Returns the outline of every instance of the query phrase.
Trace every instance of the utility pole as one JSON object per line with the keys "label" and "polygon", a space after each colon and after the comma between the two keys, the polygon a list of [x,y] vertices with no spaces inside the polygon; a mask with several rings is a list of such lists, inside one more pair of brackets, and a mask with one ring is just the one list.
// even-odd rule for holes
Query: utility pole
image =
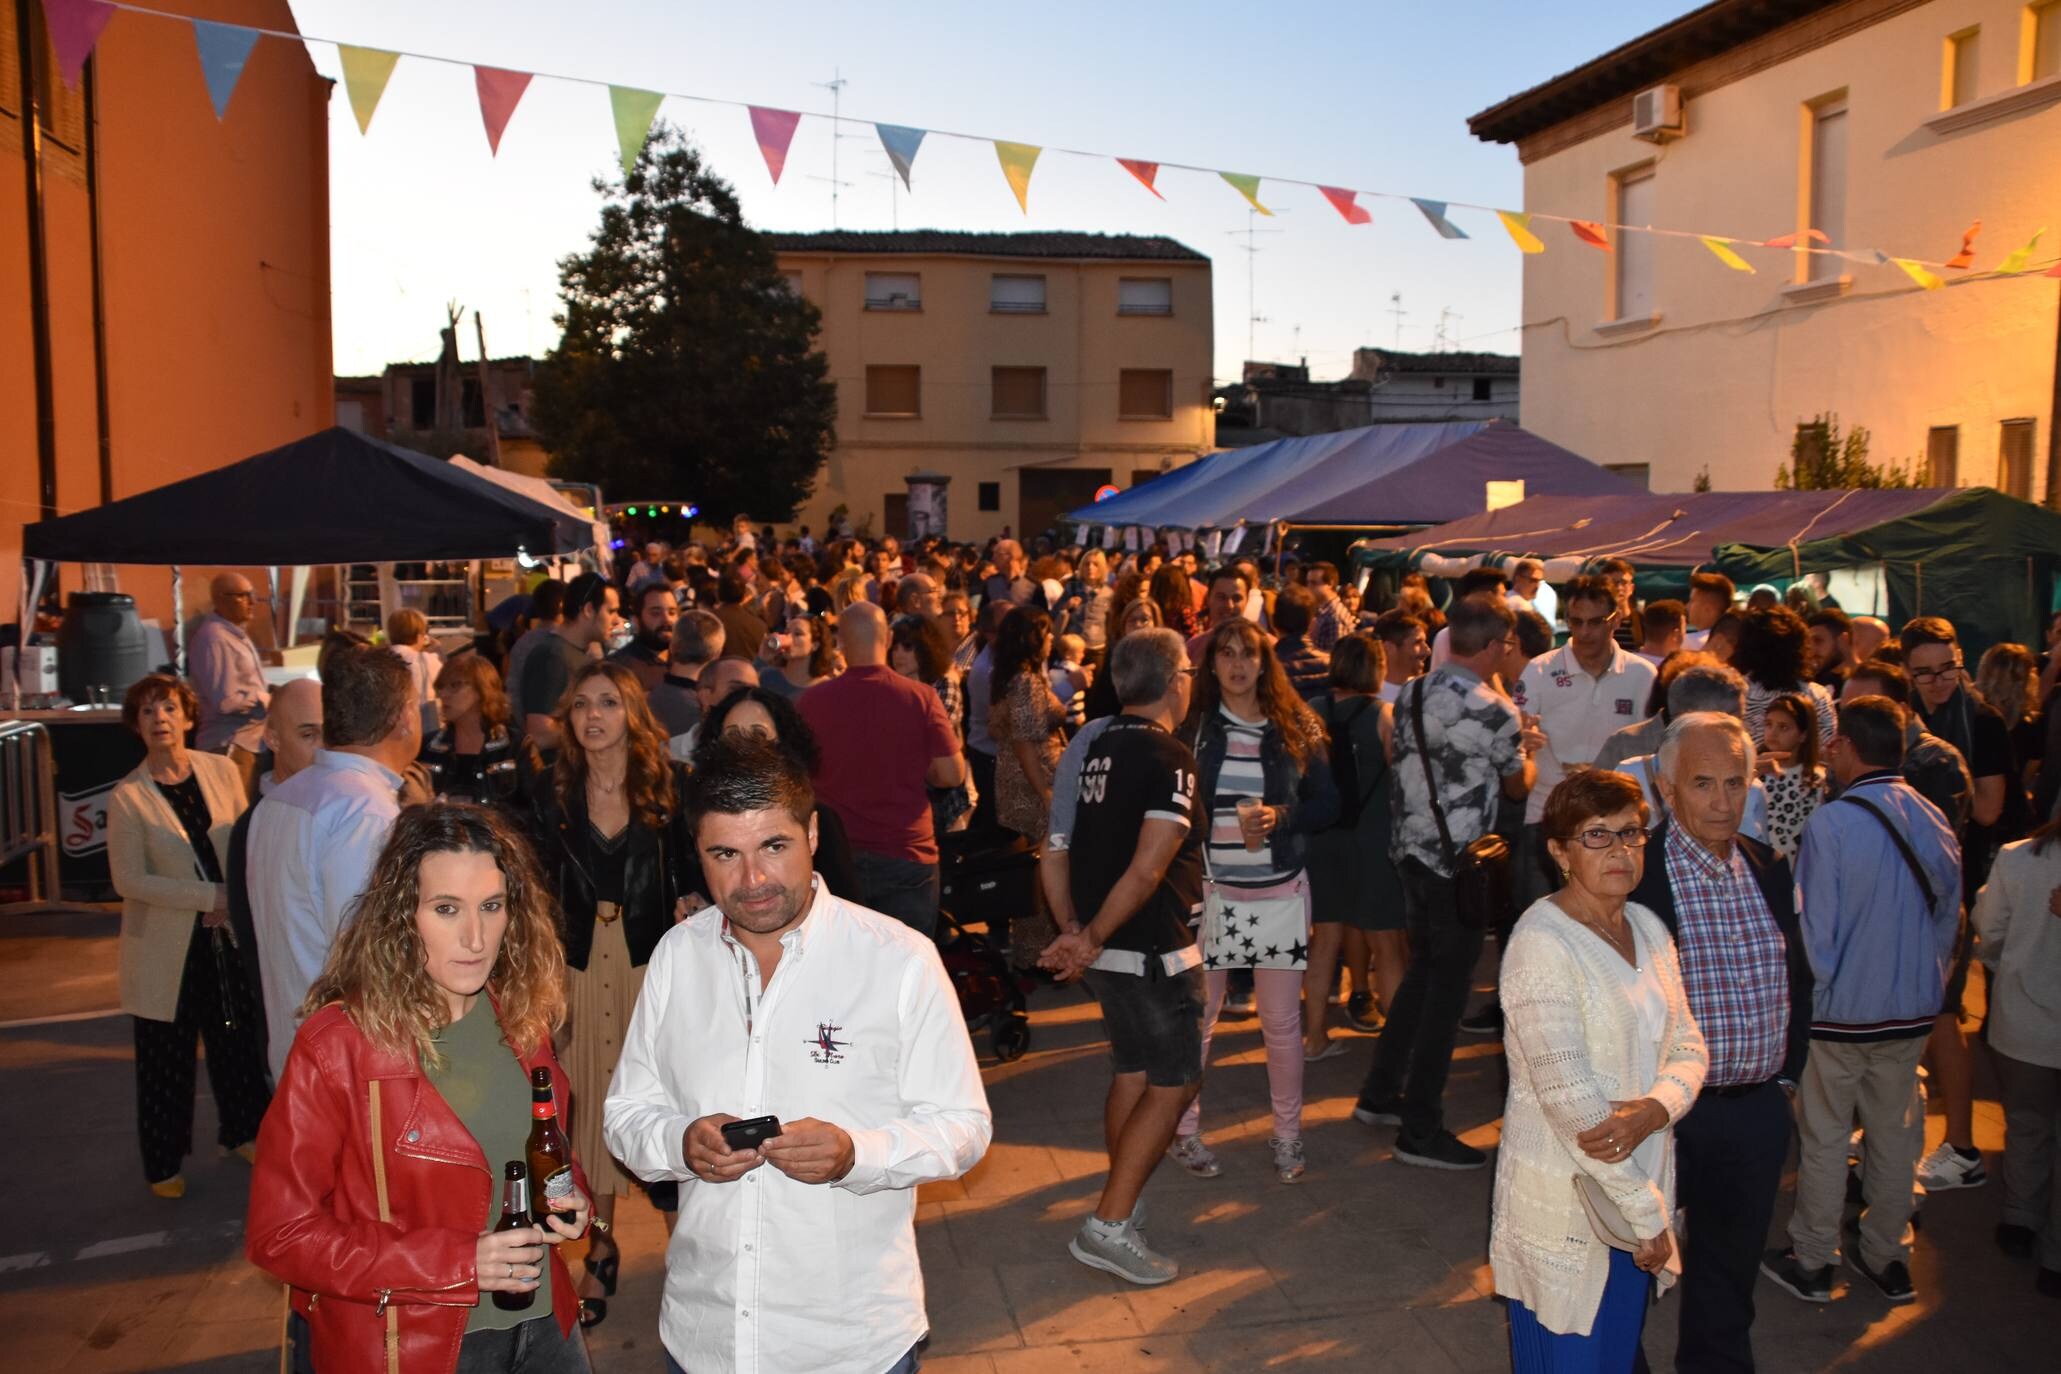
{"label": "utility pole", "polygon": [[1402,320],[1408,313],[1401,305],[1402,295],[1399,289],[1392,292],[1391,297],[1391,308],[1385,313],[1390,313],[1394,318],[1394,348],[1400,352],[1400,333],[1402,325]]}
{"label": "utility pole", "polygon": [[497,469],[503,466],[498,434],[496,407],[491,382],[491,370],[484,331],[483,316],[475,308],[474,315],[479,352],[478,369],[483,415],[487,431],[487,456],[491,465]]}

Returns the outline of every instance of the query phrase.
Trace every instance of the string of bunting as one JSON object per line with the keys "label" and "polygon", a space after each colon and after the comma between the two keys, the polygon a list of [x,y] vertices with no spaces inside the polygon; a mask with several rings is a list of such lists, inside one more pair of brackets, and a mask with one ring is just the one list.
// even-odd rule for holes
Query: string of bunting
{"label": "string of bunting", "polygon": [[[1750,274],[1758,271],[1739,249],[1748,248],[1835,257],[1867,266],[1895,267],[1927,291],[1946,285],[1940,271],[1971,272],[1980,220],[1964,231],[1958,252],[1941,262],[1833,245],[1817,228],[1761,240],[1643,225],[1612,224],[1537,211],[1524,212],[1377,190],[1356,190],[1306,181],[1018,142],[961,132],[812,114],[695,94],[653,91],[572,76],[502,69],[432,54],[373,48],[291,32],[203,20],[121,0],[41,0],[61,77],[75,87],[95,44],[117,11],[190,24],[199,65],[218,120],[226,119],[237,85],[261,37],[336,47],[349,102],[362,134],[366,133],[401,58],[472,68],[489,151],[494,155],[533,78],[607,89],[625,177],[631,172],[665,99],[744,109],[771,180],[779,184],[796,130],[804,117],[872,127],[904,188],[912,190],[913,166],[926,137],[991,144],[1008,187],[1025,214],[1039,157],[1047,153],[1114,161],[1155,197],[1166,200],[1156,180],[1167,167],[1218,177],[1260,214],[1273,216],[1261,197],[1262,182],[1314,189],[1350,225],[1369,226],[1374,218],[1361,197],[1410,203],[1439,236],[1453,241],[1472,237],[1449,216],[1454,208],[1494,215],[1519,251],[1530,256],[1548,251],[1535,224],[1562,224],[1575,242],[1609,254],[1626,232],[1695,240],[1729,270]],[[2041,276],[2061,278],[2061,260],[2034,262],[2044,227],[1983,276],[2017,276],[2039,267]]]}

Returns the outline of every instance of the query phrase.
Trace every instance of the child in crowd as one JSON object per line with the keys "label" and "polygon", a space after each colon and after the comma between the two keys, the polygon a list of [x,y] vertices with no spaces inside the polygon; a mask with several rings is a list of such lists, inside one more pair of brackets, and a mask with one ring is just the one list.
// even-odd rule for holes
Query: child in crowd
{"label": "child in crowd", "polygon": [[1079,728],[1085,722],[1085,704],[1089,675],[1082,665],[1086,650],[1085,641],[1081,635],[1069,633],[1057,637],[1048,674],[1053,693],[1064,707],[1069,731]]}

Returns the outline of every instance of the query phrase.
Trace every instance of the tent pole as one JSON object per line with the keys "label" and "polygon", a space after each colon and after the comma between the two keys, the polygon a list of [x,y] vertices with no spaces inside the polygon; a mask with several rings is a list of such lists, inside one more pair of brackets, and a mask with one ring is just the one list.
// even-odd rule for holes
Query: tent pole
{"label": "tent pole", "polygon": [[174,669],[183,676],[186,671],[186,641],[183,611],[183,573],[179,564],[171,564],[172,588],[172,606],[174,641]]}

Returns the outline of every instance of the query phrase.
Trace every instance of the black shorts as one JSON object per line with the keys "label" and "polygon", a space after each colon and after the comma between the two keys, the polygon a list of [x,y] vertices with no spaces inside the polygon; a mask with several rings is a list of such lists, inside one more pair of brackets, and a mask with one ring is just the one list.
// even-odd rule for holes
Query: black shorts
{"label": "black shorts", "polygon": [[1964,909],[1952,961],[1945,984],[1941,1014],[1951,1014],[1957,1017],[1963,1014],[1966,987],[1973,955],[1973,932],[1972,925]]}
{"label": "black shorts", "polygon": [[1204,1005],[1204,976],[1199,966],[1171,976],[1149,977],[1089,968],[1082,978],[1098,1002],[1110,1043],[1110,1057],[1116,1074],[1143,1073],[1150,1087],[1186,1087],[1199,1081],[1202,1071],[1202,1025]]}

